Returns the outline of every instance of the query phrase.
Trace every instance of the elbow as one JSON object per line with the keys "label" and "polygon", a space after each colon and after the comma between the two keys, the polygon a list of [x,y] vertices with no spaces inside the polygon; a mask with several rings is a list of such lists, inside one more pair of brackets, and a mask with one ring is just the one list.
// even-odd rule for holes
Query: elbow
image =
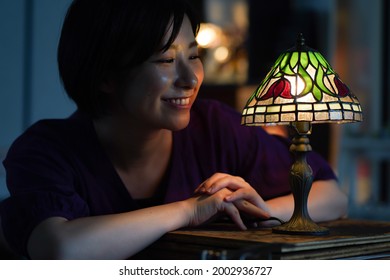
{"label": "elbow", "polygon": [[35,239],[33,235],[29,240],[27,248],[28,254],[31,259],[42,260],[66,260],[73,259],[71,251],[68,247],[69,247],[66,242],[58,238],[51,238],[53,237],[48,238],[44,241]]}
{"label": "elbow", "polygon": [[35,228],[30,235],[27,244],[27,251],[31,259],[56,260],[75,259],[78,250],[71,238],[70,239],[71,234],[68,234],[64,226],[66,222],[66,220],[62,218],[50,218],[44,221]]}
{"label": "elbow", "polygon": [[334,220],[342,218],[346,218],[348,213],[348,198],[346,194],[344,193],[337,187],[337,188],[334,192],[329,194],[327,206],[328,210],[329,211],[326,211],[328,214],[327,220]]}
{"label": "elbow", "polygon": [[309,210],[313,220],[317,222],[322,222],[334,220],[347,217],[348,211],[348,199],[347,195],[340,190],[339,187],[335,181],[319,182],[315,185],[313,199],[310,204],[311,208]]}

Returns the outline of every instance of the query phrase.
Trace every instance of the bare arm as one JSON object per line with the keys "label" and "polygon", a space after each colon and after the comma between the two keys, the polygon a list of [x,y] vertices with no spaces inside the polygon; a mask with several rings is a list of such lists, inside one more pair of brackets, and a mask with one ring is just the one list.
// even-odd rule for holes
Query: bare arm
{"label": "bare arm", "polygon": [[50,218],[44,221],[36,227],[29,238],[28,247],[29,256],[33,259],[124,259],[134,254],[153,242],[167,232],[181,227],[186,225],[188,211],[184,203],[176,203],[124,213],[109,215],[81,218],[70,221],[60,217],[56,217]]}
{"label": "bare arm", "polygon": [[246,228],[240,217],[239,210],[254,215],[258,214],[258,208],[250,204],[235,204],[225,201],[224,198],[231,193],[227,188],[212,195],[202,195],[182,201],[120,214],[109,215],[81,218],[70,221],[60,217],[55,217],[45,220],[34,229],[28,241],[28,251],[31,258],[36,259],[125,259],[145,248],[166,233],[182,227],[199,225],[207,221],[220,212],[224,212],[242,229]]}
{"label": "bare arm", "polygon": [[[314,181],[308,198],[308,211],[311,218],[317,222],[337,219],[346,215],[347,213],[347,197],[339,188],[337,182],[334,180],[325,180],[321,181]],[[294,208],[294,203],[292,195],[279,197],[266,201],[271,215],[286,221],[291,218]]]}

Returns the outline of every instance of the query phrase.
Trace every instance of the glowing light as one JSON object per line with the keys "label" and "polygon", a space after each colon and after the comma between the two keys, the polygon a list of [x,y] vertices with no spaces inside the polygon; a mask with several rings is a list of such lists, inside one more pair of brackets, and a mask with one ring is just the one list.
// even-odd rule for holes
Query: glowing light
{"label": "glowing light", "polygon": [[303,79],[298,75],[294,75],[296,76],[286,76],[286,79],[290,80],[291,86],[291,95],[296,96],[297,96],[302,93],[305,87],[305,83]]}
{"label": "glowing light", "polygon": [[220,44],[221,30],[219,27],[213,24],[207,23],[202,23],[200,27],[199,31],[197,35],[196,40],[200,47],[207,48],[211,48],[215,47]]}
{"label": "glowing light", "polygon": [[214,58],[219,62],[224,62],[228,59],[229,55],[229,51],[227,47],[221,46],[216,49],[214,53]]}

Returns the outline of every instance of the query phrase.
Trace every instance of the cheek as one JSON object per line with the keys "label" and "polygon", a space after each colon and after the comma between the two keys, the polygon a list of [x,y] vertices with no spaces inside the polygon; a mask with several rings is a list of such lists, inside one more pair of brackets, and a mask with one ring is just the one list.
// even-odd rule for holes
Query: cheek
{"label": "cheek", "polygon": [[164,90],[170,86],[173,82],[173,78],[172,75],[166,74],[159,74],[161,75],[156,75],[149,80],[148,82],[153,92],[157,94],[159,92]]}
{"label": "cheek", "polygon": [[140,75],[133,80],[130,87],[127,88],[127,94],[133,96],[137,99],[146,101],[146,99],[159,96],[162,92],[168,88],[172,80],[169,75],[163,75],[160,73],[149,73],[146,75]]}
{"label": "cheek", "polygon": [[173,81],[174,75],[173,71],[163,70],[156,68],[145,72],[139,76],[138,82],[142,85],[143,90],[143,94],[150,96],[157,96],[161,94],[168,88],[169,88]]}

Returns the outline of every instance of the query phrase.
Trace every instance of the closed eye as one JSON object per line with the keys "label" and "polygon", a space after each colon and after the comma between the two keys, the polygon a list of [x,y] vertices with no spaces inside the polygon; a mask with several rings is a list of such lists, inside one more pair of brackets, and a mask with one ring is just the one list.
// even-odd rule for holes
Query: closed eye
{"label": "closed eye", "polygon": [[[174,58],[171,58],[167,59],[159,59],[154,62],[158,63],[169,64],[174,63],[175,59]],[[189,59],[189,60],[193,60],[200,59],[200,56],[198,55],[192,55],[194,56],[190,56]]]}
{"label": "closed eye", "polygon": [[155,61],[158,63],[169,63],[167,64],[172,63],[175,61],[173,58],[172,58],[168,59],[160,59]]}

